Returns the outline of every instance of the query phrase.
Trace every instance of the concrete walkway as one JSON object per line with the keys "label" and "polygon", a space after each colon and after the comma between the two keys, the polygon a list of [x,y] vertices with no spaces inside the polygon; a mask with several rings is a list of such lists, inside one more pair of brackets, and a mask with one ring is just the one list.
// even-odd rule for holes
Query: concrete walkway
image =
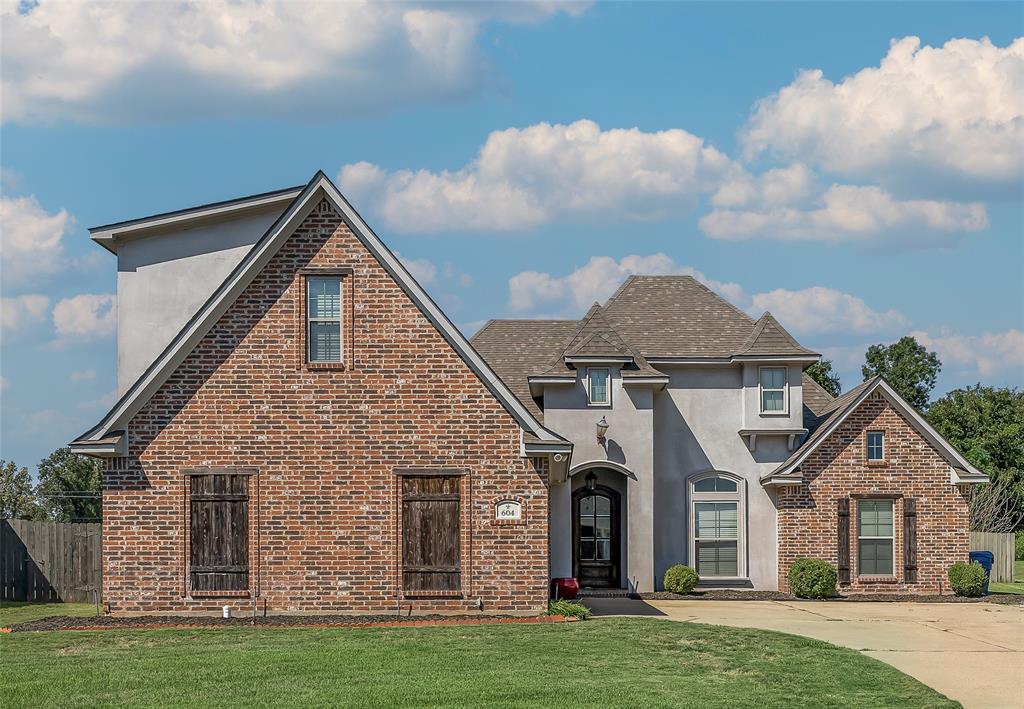
{"label": "concrete walkway", "polygon": [[887,663],[968,707],[1021,709],[1024,705],[1024,607],[981,603],[909,603],[721,601],[642,601],[626,599],[583,599],[596,615],[645,615],[680,621],[765,629],[805,636],[854,649]]}

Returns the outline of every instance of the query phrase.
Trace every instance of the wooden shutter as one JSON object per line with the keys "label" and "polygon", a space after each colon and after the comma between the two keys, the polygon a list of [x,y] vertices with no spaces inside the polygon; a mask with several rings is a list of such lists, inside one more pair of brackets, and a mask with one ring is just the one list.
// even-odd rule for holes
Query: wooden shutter
{"label": "wooden shutter", "polygon": [[837,570],[839,583],[850,584],[850,498],[839,498],[837,512]]}
{"label": "wooden shutter", "polygon": [[402,480],[403,570],[403,591],[412,594],[447,593],[458,592],[461,587],[460,542],[460,511],[459,478],[452,476],[404,476]]}
{"label": "wooden shutter", "polygon": [[211,474],[191,476],[190,513],[190,566],[191,588],[193,592],[246,591],[249,585],[248,546],[248,475]]}
{"label": "wooden shutter", "polygon": [[903,523],[904,569],[905,583],[917,583],[916,532],[917,524],[916,501],[912,498],[903,498]]}

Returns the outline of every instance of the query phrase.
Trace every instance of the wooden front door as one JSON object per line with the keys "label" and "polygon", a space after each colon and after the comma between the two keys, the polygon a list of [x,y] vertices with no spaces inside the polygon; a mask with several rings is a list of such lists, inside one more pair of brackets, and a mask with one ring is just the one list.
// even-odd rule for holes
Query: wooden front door
{"label": "wooden front door", "polygon": [[621,585],[620,568],[620,533],[619,529],[620,495],[612,489],[598,485],[592,491],[584,488],[575,492],[573,496],[573,550],[574,574],[581,587],[609,587],[616,588]]}

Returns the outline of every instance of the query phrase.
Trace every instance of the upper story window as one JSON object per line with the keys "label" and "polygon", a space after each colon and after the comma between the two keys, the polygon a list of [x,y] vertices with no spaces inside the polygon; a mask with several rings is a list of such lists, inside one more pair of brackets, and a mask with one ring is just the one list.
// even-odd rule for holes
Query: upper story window
{"label": "upper story window", "polygon": [[308,361],[312,363],[327,362],[340,362],[342,353],[341,288],[341,276],[309,276],[307,280],[307,329]]}
{"label": "upper story window", "polygon": [[867,434],[867,461],[885,461],[884,446],[884,433],[880,431],[869,431]]}
{"label": "upper story window", "polygon": [[761,413],[787,413],[787,369],[783,367],[761,367],[760,372],[760,407]]}
{"label": "upper story window", "polygon": [[590,405],[610,405],[610,370],[607,368],[590,368],[588,371],[588,396]]}

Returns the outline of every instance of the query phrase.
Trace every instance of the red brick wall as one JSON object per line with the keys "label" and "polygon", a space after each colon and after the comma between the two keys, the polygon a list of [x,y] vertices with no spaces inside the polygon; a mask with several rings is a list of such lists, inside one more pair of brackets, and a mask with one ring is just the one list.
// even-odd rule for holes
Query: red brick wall
{"label": "red brick wall", "polygon": [[[837,565],[837,499],[850,497],[850,560],[851,584],[840,586],[840,592],[919,593],[949,592],[946,576],[948,565],[967,559],[969,546],[967,502],[965,496],[950,481],[949,465],[877,391],[868,398],[802,465],[804,485],[780,494],[778,520],[780,590],[788,589],[788,571],[796,558],[812,557]],[[894,497],[894,576],[891,580],[858,578],[857,539],[857,495],[892,493]],[[915,498],[917,509],[917,583],[909,584],[905,580],[903,544],[903,498]],[[885,434],[885,464],[866,462],[866,432],[881,429]]]}
{"label": "red brick wall", "polygon": [[[130,457],[111,466],[104,476],[104,597],[114,613],[211,611],[228,602],[240,611],[297,612],[391,612],[397,608],[400,579],[399,487],[395,467],[442,467],[469,470],[462,482],[462,574],[465,599],[413,600],[415,610],[474,610],[480,597],[485,612],[538,612],[546,606],[547,591],[548,501],[544,463],[520,458],[520,427],[346,226],[327,201],[322,202],[130,424]],[[202,466],[257,468],[250,495],[250,589],[246,599],[189,599],[187,595],[187,488],[181,471]],[[346,367],[317,370],[302,364],[302,268],[352,268],[344,287]],[[493,525],[495,501],[507,496],[523,501],[524,525]]]}

